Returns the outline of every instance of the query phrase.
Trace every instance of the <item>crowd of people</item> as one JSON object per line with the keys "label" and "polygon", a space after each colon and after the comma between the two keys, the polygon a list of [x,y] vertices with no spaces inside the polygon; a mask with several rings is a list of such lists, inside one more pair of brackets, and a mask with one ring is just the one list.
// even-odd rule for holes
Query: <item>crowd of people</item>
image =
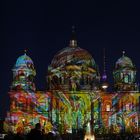
{"label": "crowd of people", "polygon": [[120,134],[108,134],[104,135],[96,136],[98,139],[96,140],[100,139],[98,140],[140,140],[140,135],[138,134],[127,133],[124,133]]}
{"label": "crowd of people", "polygon": [[42,124],[38,123],[34,126],[36,127],[29,132],[30,133],[25,134],[18,132],[16,133],[18,134],[15,134],[10,131],[6,134],[8,135],[5,135],[4,140],[83,140],[83,136],[85,135],[79,134],[73,134],[75,135],[68,133],[64,134],[60,135],[60,134],[56,132],[54,133],[55,132],[50,132],[46,134],[44,130],[45,129],[41,129],[41,125]]}
{"label": "crowd of people", "polygon": [[[18,134],[15,134],[10,131],[5,135],[4,139],[7,140],[85,140],[84,138],[85,137],[85,133],[82,131],[80,131],[76,133],[67,133],[60,135],[60,134],[56,132],[54,133],[55,132],[50,132],[46,134],[43,128],[42,130],[41,127],[40,123],[38,123],[34,126],[36,127],[29,132],[30,133],[25,134],[18,132],[16,133]],[[108,135],[96,135],[96,140],[140,140],[140,135],[136,134],[138,135],[130,134],[112,134]],[[86,139],[86,140],[90,140],[91,139]]]}

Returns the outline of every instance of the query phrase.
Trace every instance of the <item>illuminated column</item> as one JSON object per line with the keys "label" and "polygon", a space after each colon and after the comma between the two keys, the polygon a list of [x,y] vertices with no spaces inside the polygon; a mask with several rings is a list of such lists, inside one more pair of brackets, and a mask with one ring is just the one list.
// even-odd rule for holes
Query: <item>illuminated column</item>
{"label": "illuminated column", "polygon": [[60,132],[63,133],[64,133],[64,112],[62,111],[60,112],[61,120],[61,125]]}
{"label": "illuminated column", "polygon": [[124,111],[123,111],[121,116],[122,120],[123,132],[124,134],[125,132],[125,120],[124,115]]}
{"label": "illuminated column", "polygon": [[90,122],[91,126],[91,133],[93,134],[94,121],[94,103],[92,95],[90,96],[91,100],[91,124]]}
{"label": "illuminated column", "polygon": [[99,97],[98,102],[98,118],[99,128],[101,128],[102,122],[101,118],[102,120],[101,115],[101,99]]}
{"label": "illuminated column", "polygon": [[57,98],[56,100],[56,121],[58,125],[59,123],[59,102]]}
{"label": "illuminated column", "polygon": [[29,96],[27,99],[27,103],[26,108],[27,106],[27,111],[30,111],[30,101],[31,103]]}
{"label": "illuminated column", "polygon": [[138,130],[137,128],[139,134],[140,128],[139,130],[140,126],[140,117],[139,112],[137,113],[138,117],[138,123],[137,121],[138,125],[137,123]]}
{"label": "illuminated column", "polygon": [[139,98],[137,105],[137,109],[138,113],[137,112],[138,116],[138,133],[140,130],[140,95]]}
{"label": "illuminated column", "polygon": [[53,107],[52,109],[53,101],[53,95],[52,95],[50,100],[49,107],[49,119],[52,124],[52,111]]}

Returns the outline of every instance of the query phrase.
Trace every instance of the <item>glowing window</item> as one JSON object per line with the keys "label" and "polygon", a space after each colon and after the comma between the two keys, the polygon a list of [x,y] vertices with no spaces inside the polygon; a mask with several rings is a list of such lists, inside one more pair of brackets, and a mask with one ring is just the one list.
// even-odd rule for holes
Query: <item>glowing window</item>
{"label": "glowing window", "polygon": [[123,74],[122,72],[120,77],[121,77],[122,80],[123,78]]}
{"label": "glowing window", "polygon": [[127,83],[128,83],[128,77],[129,79],[128,75],[125,75],[124,78],[124,82]]}
{"label": "glowing window", "polygon": [[72,40],[71,43],[72,46],[75,46],[75,40]]}
{"label": "glowing window", "polygon": [[126,104],[126,111],[129,111],[129,104]]}
{"label": "glowing window", "polygon": [[110,105],[106,105],[106,111],[110,111]]}

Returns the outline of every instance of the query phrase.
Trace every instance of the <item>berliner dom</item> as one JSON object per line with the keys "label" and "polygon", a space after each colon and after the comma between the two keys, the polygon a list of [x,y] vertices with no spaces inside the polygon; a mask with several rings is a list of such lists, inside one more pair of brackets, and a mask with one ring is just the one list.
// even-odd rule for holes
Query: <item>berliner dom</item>
{"label": "berliner dom", "polygon": [[[56,54],[53,58],[48,67],[46,75],[47,84],[46,87],[46,91],[40,91],[35,88],[35,84],[34,82],[36,74],[35,67],[32,60],[26,53],[19,57],[16,62],[12,70],[13,72],[13,79],[9,93],[10,99],[10,108],[5,119],[4,126],[5,131],[8,131],[8,126],[12,126],[12,127],[16,133],[21,128],[25,133],[32,129],[36,123],[40,122],[42,126],[46,133],[53,130],[57,131],[62,134],[69,133],[77,133],[81,131],[87,132],[93,134],[105,134],[112,133],[133,132],[135,133],[140,132],[139,126],[140,122],[139,116],[140,106],[140,97],[138,85],[136,81],[136,68],[131,59],[123,52],[122,57],[117,60],[115,64],[114,70],[112,70],[112,77],[114,78],[114,82],[113,91],[109,92],[106,87],[111,84],[106,83],[107,77],[105,70],[102,77],[104,82],[102,85],[102,80],[100,80],[101,75],[98,66],[96,62],[92,56],[88,51],[84,49],[79,47],[76,37],[74,29],[72,32],[72,36],[67,46],[58,52]],[[89,128],[90,132],[87,131]],[[103,85],[105,86],[103,89]]]}

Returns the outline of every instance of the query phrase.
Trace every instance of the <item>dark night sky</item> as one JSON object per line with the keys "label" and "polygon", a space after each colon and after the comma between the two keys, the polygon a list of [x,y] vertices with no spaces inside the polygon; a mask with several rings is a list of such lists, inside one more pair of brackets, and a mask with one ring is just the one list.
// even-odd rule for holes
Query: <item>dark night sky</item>
{"label": "dark night sky", "polygon": [[65,47],[69,44],[69,40],[71,35],[71,29],[72,25],[75,25],[76,29],[78,43],[80,47],[85,49],[89,51],[92,55],[99,67],[101,74],[103,69],[102,65],[103,63],[103,48],[106,48],[107,66],[108,81],[112,84],[112,72],[116,61],[122,54],[122,50],[126,50],[126,55],[130,57],[133,61],[136,66],[138,71],[137,78],[138,82],[140,79],[140,59],[139,55],[140,51],[140,16],[139,3],[135,3],[132,1],[128,1],[118,0],[114,1],[98,0],[97,1],[93,0],[89,1],[83,0],[69,0],[71,1],[65,0],[66,1],[60,0],[52,1],[46,0],[42,1],[30,0],[31,1],[12,0],[6,1],[0,3],[0,47],[1,51],[0,58],[1,67],[0,78],[0,116],[4,116],[7,109],[9,105],[8,93],[9,89],[12,79],[12,72],[11,70],[16,61],[19,56],[23,54],[23,50],[26,49],[28,50],[27,54],[31,57],[34,62],[36,69],[37,73],[36,78],[36,83],[37,89],[44,90],[46,87],[45,77],[47,72],[47,67],[50,63],[53,57],[57,51]]}

